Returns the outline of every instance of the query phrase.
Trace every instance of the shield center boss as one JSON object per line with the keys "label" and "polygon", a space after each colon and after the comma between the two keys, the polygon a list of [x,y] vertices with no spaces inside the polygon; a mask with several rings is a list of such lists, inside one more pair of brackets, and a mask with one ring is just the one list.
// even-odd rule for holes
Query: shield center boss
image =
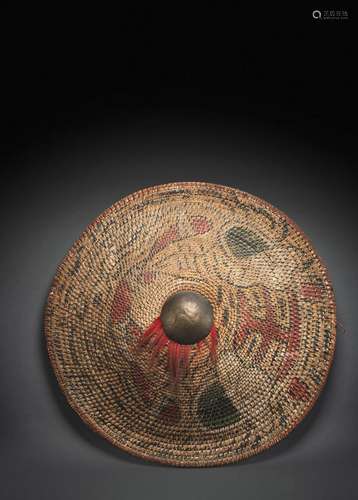
{"label": "shield center boss", "polygon": [[334,355],[336,327],[335,299],[326,269],[307,237],[287,215],[263,200],[234,188],[209,183],[183,182],[151,187],[132,194],[117,202],[89,225],[58,267],[46,305],[45,328],[49,356],[60,386],[71,406],[90,427],[115,446],[142,458],[176,466],[210,466],[238,461],[263,451],[287,436],[307,414],[324,387]]}

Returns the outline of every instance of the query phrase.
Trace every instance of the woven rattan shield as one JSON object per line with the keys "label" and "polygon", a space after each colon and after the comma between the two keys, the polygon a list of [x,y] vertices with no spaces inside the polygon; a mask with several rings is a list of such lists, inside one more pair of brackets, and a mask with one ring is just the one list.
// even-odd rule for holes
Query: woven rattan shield
{"label": "woven rattan shield", "polygon": [[141,190],[119,201],[90,224],[59,266],[48,298],[45,325],[49,355],[60,385],[70,404],[86,423],[116,446],[143,458],[179,466],[207,466],[234,462],[258,453],[281,440],[303,419],[315,402],[325,383],[334,354],[336,321],[334,295],[324,266],[304,234],[287,216],[261,199],[233,188],[204,183],[174,183]]}

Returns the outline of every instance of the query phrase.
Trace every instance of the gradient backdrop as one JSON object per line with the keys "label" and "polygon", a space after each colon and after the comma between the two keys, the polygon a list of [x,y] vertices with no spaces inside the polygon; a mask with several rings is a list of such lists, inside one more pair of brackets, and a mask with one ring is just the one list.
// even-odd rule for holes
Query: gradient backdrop
{"label": "gradient backdrop", "polygon": [[[357,164],[354,101],[357,83],[354,78],[356,43],[352,11],[347,21],[314,21],[310,9],[297,5],[297,9],[207,9],[203,12],[134,10],[128,13],[102,12],[102,17],[88,23],[82,15],[75,19],[73,11],[42,12],[45,22],[37,14],[2,8],[4,24],[1,65],[1,235],[0,460],[0,495],[2,499],[120,500],[131,499],[282,499],[357,499],[358,405],[357,391],[358,363],[357,189],[353,174]],[[271,450],[238,465],[198,470],[183,470],[142,462],[116,449],[88,429],[66,403],[59,390],[46,355],[42,326],[43,307],[57,265],[88,223],[118,199],[145,186],[181,180],[200,180],[234,186],[259,196],[283,210],[304,229],[328,267],[337,297],[338,317],[347,334],[338,329],[335,361],[325,390],[311,413],[288,438]]]}

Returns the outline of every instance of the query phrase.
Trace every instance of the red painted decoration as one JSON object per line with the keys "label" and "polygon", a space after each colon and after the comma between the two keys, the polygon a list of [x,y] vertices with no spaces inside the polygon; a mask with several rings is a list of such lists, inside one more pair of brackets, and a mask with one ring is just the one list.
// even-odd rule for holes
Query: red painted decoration
{"label": "red painted decoration", "polygon": [[131,295],[129,287],[127,282],[123,281],[119,285],[116,290],[113,302],[111,315],[113,321],[118,321],[122,320],[130,308],[131,300]]}
{"label": "red painted decoration", "polygon": [[179,239],[179,233],[177,225],[173,225],[158,238],[155,242],[152,249],[152,255],[157,253],[165,248],[171,243]]}
{"label": "red painted decoration", "polygon": [[266,354],[273,339],[287,343],[287,349],[279,371],[279,377],[282,379],[295,364],[298,358],[300,338],[300,322],[297,298],[293,293],[289,297],[289,326],[287,331],[282,331],[276,323],[274,319],[275,313],[270,297],[269,291],[264,288],[264,295],[266,314],[264,319],[254,319],[250,313],[250,308],[243,293],[240,298],[241,313],[245,320],[241,326],[234,340],[234,344],[235,348],[249,336],[251,331],[259,331],[261,335],[261,342],[255,356],[255,361],[260,362]]}
{"label": "red painted decoration", "polygon": [[[194,347],[198,353],[204,344],[203,340],[193,345],[182,345],[168,338],[165,333],[161,319],[158,317],[139,338],[138,346],[139,350],[148,347],[152,348],[152,353],[150,363],[152,367],[156,363],[161,352],[166,348],[168,359],[168,369],[174,383],[178,383],[186,374],[189,367],[190,355]],[[218,336],[216,328],[213,326],[209,334],[210,340],[210,355],[212,360],[216,362],[217,354],[217,350]]]}
{"label": "red painted decoration", "polygon": [[314,284],[304,284],[302,287],[301,291],[304,298],[309,299],[318,300],[322,298],[322,289],[318,286]]}
{"label": "red painted decoration", "polygon": [[308,390],[306,384],[297,377],[295,377],[292,381],[289,387],[289,394],[292,398],[296,400],[305,402],[308,401],[309,397]]}
{"label": "red painted decoration", "polygon": [[212,227],[212,224],[206,217],[202,216],[194,216],[196,217],[192,217],[191,222],[194,232],[195,235],[200,234],[204,234],[210,231]]}

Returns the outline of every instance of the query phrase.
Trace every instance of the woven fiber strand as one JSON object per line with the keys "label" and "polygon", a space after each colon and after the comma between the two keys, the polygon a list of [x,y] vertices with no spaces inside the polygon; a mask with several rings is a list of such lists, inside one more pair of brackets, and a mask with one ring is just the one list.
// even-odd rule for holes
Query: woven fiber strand
{"label": "woven fiber strand", "polygon": [[[207,466],[234,462],[258,453],[281,440],[299,423],[312,407],[325,383],[334,354],[336,320],[334,294],[324,266],[301,230],[284,214],[259,198],[233,188],[204,183],[175,183],[145,189],[120,200],[90,224],[59,266],[49,295],[45,317],[45,328],[49,355],[60,385],[70,404],[88,425],[116,446],[143,458],[180,466]],[[171,294],[188,289],[203,295],[211,302],[218,339],[216,361],[212,362],[207,342],[199,349],[191,348],[188,371],[180,382],[174,386],[167,368],[167,353],[163,348],[153,365],[151,348],[137,349],[140,336],[160,314],[162,306]]]}

